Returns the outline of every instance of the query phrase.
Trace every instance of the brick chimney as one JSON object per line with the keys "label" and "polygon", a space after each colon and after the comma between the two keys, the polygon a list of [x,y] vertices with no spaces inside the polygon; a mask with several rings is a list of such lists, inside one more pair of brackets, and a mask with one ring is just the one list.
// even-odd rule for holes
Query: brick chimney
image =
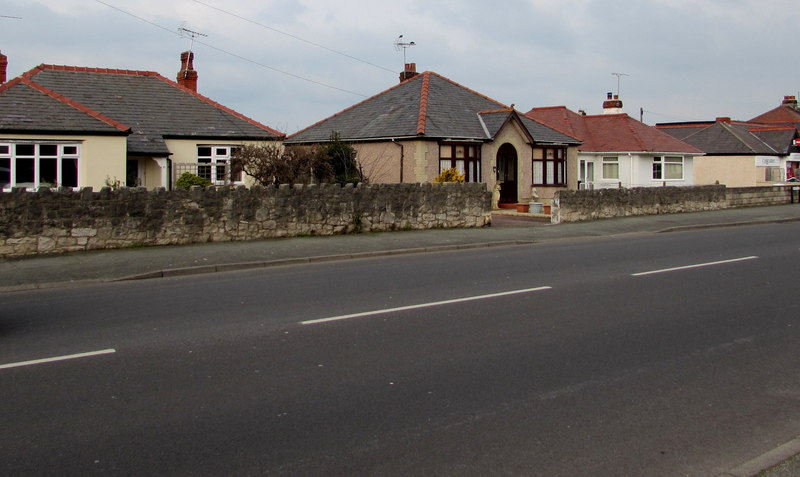
{"label": "brick chimney", "polygon": [[782,103],[783,106],[787,106],[793,109],[798,110],[798,104],[796,96],[784,96]]}
{"label": "brick chimney", "polygon": [[416,63],[406,63],[404,71],[400,75],[400,81],[401,83],[418,75],[416,68]]}
{"label": "brick chimney", "polygon": [[177,76],[177,82],[181,85],[197,93],[198,72],[193,69],[193,52],[189,51],[181,53],[181,69]]}
{"label": "brick chimney", "polygon": [[8,61],[7,56],[0,52],[0,84],[6,83],[7,78],[7,69]]}
{"label": "brick chimney", "polygon": [[613,95],[610,91],[607,94],[607,99],[603,103],[603,114],[622,114],[623,112],[622,108],[623,104],[618,95]]}

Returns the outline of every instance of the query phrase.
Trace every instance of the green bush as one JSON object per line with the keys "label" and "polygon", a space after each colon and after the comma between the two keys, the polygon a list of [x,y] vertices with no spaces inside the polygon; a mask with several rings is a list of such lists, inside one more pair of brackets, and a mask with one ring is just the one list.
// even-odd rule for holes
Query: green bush
{"label": "green bush", "polygon": [[454,182],[461,183],[465,182],[465,175],[461,173],[456,168],[444,169],[432,182],[442,183],[449,182]]}
{"label": "green bush", "polygon": [[183,189],[188,190],[195,185],[205,188],[211,185],[211,181],[205,178],[203,178],[189,172],[185,172],[178,178],[176,182],[176,186]]}

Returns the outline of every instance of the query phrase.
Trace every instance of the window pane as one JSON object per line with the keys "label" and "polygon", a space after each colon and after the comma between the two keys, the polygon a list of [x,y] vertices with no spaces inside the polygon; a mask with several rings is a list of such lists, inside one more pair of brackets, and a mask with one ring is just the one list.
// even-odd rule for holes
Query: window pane
{"label": "window pane", "polygon": [[32,144],[17,144],[15,147],[15,151],[17,156],[33,156],[34,154],[35,146]]}
{"label": "window pane", "polygon": [[78,151],[78,150],[77,146],[64,146],[63,149],[63,154],[68,155],[77,155]]}
{"label": "window pane", "polygon": [[202,156],[209,157],[211,156],[211,148],[209,147],[198,147],[198,156]]}
{"label": "window pane", "polygon": [[615,163],[603,163],[603,179],[619,179],[619,165]]}
{"label": "window pane", "polygon": [[680,164],[666,163],[666,179],[672,179],[674,180],[683,178],[683,166],[684,165]]}
{"label": "window pane", "polygon": [[452,167],[451,162],[451,160],[447,159],[449,160],[440,160],[440,172],[441,172]]}
{"label": "window pane", "polygon": [[460,172],[458,173],[464,174],[465,172],[464,166],[465,166],[464,160],[456,160],[456,169]]}
{"label": "window pane", "polygon": [[45,159],[40,159],[39,164],[39,185],[42,187],[55,187],[57,184],[57,160],[54,158],[47,158]]}
{"label": "window pane", "polygon": [[39,146],[39,152],[40,156],[57,156],[58,150],[58,146],[56,145],[43,144]]}
{"label": "window pane", "polygon": [[560,161],[557,161],[556,164],[557,169],[556,173],[556,182],[557,184],[561,184],[565,183],[564,168],[564,162]]}
{"label": "window pane", "polygon": [[654,162],[653,165],[653,171],[652,178],[656,180],[658,180],[662,179],[662,164],[658,162]]}
{"label": "window pane", "polygon": [[551,185],[555,183],[555,172],[554,161],[546,161],[546,165],[545,169],[546,173],[546,184]]}
{"label": "window pane", "polygon": [[455,148],[455,152],[456,158],[458,158],[460,159],[465,157],[465,147],[463,146],[456,146]]}
{"label": "window pane", "polygon": [[214,153],[218,156],[227,156],[228,152],[227,148],[216,148],[216,153]]}
{"label": "window pane", "polygon": [[4,154],[5,155],[10,154],[10,146],[8,145],[0,145],[0,154]]}
{"label": "window pane", "polygon": [[78,187],[78,158],[72,159],[62,159],[62,176],[61,185],[65,187]]}
{"label": "window pane", "polygon": [[16,163],[16,179],[15,181],[18,186],[32,187],[34,182],[34,159],[23,159],[17,158]]}
{"label": "window pane", "polygon": [[0,187],[4,187],[11,183],[11,176],[10,172],[11,160],[12,159],[7,158],[3,159],[0,159]]}
{"label": "window pane", "polygon": [[440,147],[440,157],[443,158],[451,158],[452,156],[452,146],[448,145],[445,145]]}
{"label": "window pane", "polygon": [[243,175],[242,161],[236,158],[232,158],[230,163],[230,167],[231,181],[234,182],[242,182],[242,173]]}
{"label": "window pane", "polygon": [[539,185],[543,184],[544,174],[544,163],[541,161],[533,161],[533,183]]}

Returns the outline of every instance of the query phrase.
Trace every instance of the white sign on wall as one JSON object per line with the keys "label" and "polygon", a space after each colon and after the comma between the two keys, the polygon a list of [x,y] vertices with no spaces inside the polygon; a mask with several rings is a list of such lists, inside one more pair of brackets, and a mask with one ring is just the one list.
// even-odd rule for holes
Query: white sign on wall
{"label": "white sign on wall", "polygon": [[773,156],[756,156],[755,160],[757,167],[778,167],[781,165],[781,161],[779,157]]}

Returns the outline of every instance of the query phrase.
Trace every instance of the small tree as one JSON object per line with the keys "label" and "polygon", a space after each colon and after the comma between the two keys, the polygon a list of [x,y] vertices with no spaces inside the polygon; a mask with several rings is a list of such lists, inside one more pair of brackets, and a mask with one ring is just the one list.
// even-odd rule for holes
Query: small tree
{"label": "small tree", "polygon": [[461,183],[465,182],[465,174],[461,173],[455,168],[443,169],[440,174],[432,182],[442,183],[447,182],[454,182]]}
{"label": "small tree", "polygon": [[332,177],[332,170],[328,162],[318,148],[312,147],[283,147],[269,143],[243,145],[234,153],[232,161],[259,184],[266,185],[285,183],[292,184],[330,181]]}
{"label": "small tree", "polygon": [[356,160],[356,150],[348,143],[342,141],[339,132],[333,132],[330,137],[330,142],[326,143],[321,146],[333,169],[335,180],[338,184],[355,183],[361,182],[363,178]]}

